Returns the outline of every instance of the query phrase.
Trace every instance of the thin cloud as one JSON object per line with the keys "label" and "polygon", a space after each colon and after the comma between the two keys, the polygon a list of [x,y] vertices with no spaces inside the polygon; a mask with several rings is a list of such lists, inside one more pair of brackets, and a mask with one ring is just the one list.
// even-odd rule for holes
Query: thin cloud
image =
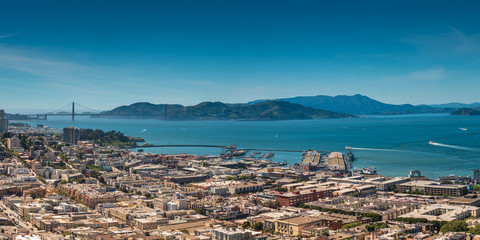
{"label": "thin cloud", "polygon": [[17,33],[10,33],[12,34],[0,35],[0,39],[2,39],[15,36],[19,34]]}
{"label": "thin cloud", "polygon": [[420,50],[432,55],[446,57],[460,55],[472,55],[480,53],[480,33],[472,34],[469,35],[455,28],[450,28],[450,31],[442,34],[433,36],[431,35],[419,35],[404,39],[401,41],[411,44],[415,46]]}
{"label": "thin cloud", "polygon": [[442,67],[438,68],[435,68],[423,70],[412,72],[409,74],[409,78],[416,80],[436,80],[441,79],[445,77],[445,69]]}

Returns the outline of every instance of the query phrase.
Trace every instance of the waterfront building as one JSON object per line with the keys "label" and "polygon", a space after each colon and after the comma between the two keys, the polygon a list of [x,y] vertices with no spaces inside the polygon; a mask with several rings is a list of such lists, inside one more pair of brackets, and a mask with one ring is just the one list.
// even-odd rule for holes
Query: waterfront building
{"label": "waterfront building", "polygon": [[0,133],[5,132],[9,131],[8,130],[8,120],[6,117],[5,119],[4,110],[0,110]]}
{"label": "waterfront building", "polygon": [[441,184],[437,182],[433,181],[412,181],[404,183],[398,185],[398,190],[401,192],[406,192],[408,193],[417,191],[424,194],[442,195],[453,196],[461,196],[466,195],[468,191],[465,185]]}
{"label": "waterfront building", "polygon": [[388,191],[394,189],[397,185],[410,181],[410,179],[409,178],[399,177],[395,177],[387,180],[385,177],[379,177],[364,179],[364,177],[362,176],[351,176],[353,177],[335,178],[329,178],[328,180],[332,182],[342,183],[346,183],[360,185],[374,185],[377,190],[384,191]]}
{"label": "waterfront building", "polygon": [[73,145],[78,144],[76,143],[80,140],[80,136],[79,129],[77,128],[71,127],[67,127],[63,129],[63,140]]}

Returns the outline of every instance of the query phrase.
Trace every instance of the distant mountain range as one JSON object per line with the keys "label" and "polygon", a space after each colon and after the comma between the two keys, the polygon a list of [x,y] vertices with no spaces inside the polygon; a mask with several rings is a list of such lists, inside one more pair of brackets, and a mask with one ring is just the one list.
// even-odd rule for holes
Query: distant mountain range
{"label": "distant mountain range", "polygon": [[308,119],[341,118],[345,118],[356,117],[349,114],[337,113],[330,111],[322,110],[304,106],[298,104],[281,101],[270,100],[252,104],[227,104],[219,102],[204,102],[194,106],[185,106],[174,104],[154,104],[145,102],[135,103],[131,105],[118,107],[112,110],[104,112],[105,117],[134,118],[158,118],[163,119],[166,105],[167,117],[168,120],[285,120]]}
{"label": "distant mountain range", "polygon": [[[344,95],[332,96],[319,95],[317,96],[303,96],[288,98],[256,100],[248,103],[230,104],[219,102],[204,102],[194,106],[185,106],[178,104],[154,104],[146,102],[140,102],[125,106],[121,106],[114,109],[97,114],[92,115],[93,117],[112,118],[140,118],[165,119],[165,111],[167,111],[167,120],[249,120],[253,121],[260,120],[285,120],[308,119],[341,118],[351,118],[360,115],[386,115],[432,113],[449,113],[452,115],[463,115],[467,116],[480,114],[480,103],[467,104],[454,102],[453,103],[429,105],[419,105],[403,104],[399,105],[383,103],[363,95],[358,94],[351,96]],[[28,115],[6,113],[6,117],[11,120],[31,120]]]}
{"label": "distant mountain range", "polygon": [[[304,106],[336,112],[357,115],[374,115],[379,114],[386,115],[405,114],[428,113],[450,113],[455,111],[456,107],[437,107],[426,105],[418,105],[416,106],[409,104],[396,105],[383,103],[363,95],[358,94],[352,96],[340,95],[332,97],[323,95],[313,96],[302,96],[290,98],[286,98],[274,99],[279,101],[283,101],[300,104]],[[249,103],[257,103],[269,100],[257,100]]]}
{"label": "distant mountain range", "polygon": [[464,106],[471,106],[480,108],[480,103],[465,104],[459,103],[454,103],[431,105],[419,105],[403,104],[399,105],[383,103],[363,95],[358,94],[351,96],[342,95],[336,96],[326,96],[322,95],[314,96],[302,96],[290,98],[273,99],[258,100],[247,103],[233,104],[227,104],[220,102],[204,102],[194,106],[184,106],[177,104],[154,104],[146,102],[135,103],[128,106],[121,106],[109,111],[103,112],[103,116],[96,116],[98,117],[137,118],[149,118],[164,119],[166,107],[167,120],[282,120],[305,119],[342,118],[347,118],[354,117],[358,115],[385,115],[408,114],[431,113],[453,113],[460,107],[464,110],[454,113],[457,115],[473,115],[480,109],[472,110],[465,110]]}

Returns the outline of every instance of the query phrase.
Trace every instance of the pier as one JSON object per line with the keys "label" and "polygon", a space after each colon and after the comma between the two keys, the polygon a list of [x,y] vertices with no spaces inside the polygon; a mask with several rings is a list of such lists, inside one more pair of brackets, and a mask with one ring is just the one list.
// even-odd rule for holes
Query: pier
{"label": "pier", "polygon": [[[279,149],[272,149],[252,148],[237,148],[237,146],[233,145],[228,146],[220,145],[192,145],[194,144],[186,145],[177,144],[175,145],[160,145],[149,144],[145,145],[142,145],[134,147],[129,147],[132,148],[158,148],[179,147],[198,147],[203,148],[201,147],[210,148],[221,148],[231,150],[238,150],[253,151],[257,151],[278,152],[291,152],[302,153],[305,151],[303,150],[299,150]],[[317,152],[328,153],[328,151],[319,151]]]}

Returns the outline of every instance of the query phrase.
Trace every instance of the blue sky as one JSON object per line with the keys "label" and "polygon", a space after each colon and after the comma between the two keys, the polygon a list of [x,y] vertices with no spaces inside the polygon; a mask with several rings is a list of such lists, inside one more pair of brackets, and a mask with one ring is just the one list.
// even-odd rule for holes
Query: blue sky
{"label": "blue sky", "polygon": [[431,104],[456,101],[469,103],[479,101],[480,77],[480,4],[475,1],[295,1],[203,0],[181,1],[19,1],[3,1],[0,5],[0,106],[10,112],[33,112],[56,109],[73,101],[92,108],[102,110],[139,101],[192,105],[203,101],[244,102],[257,99],[315,95],[362,94],[387,103]]}

